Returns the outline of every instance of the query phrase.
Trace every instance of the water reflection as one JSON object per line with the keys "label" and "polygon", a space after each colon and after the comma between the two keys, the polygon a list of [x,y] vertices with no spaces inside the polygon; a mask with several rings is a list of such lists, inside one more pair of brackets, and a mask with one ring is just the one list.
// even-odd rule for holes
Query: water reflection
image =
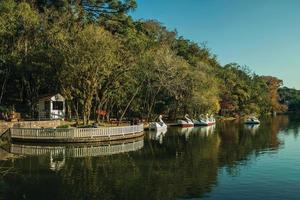
{"label": "water reflection", "polygon": [[163,142],[163,138],[167,132],[167,129],[162,129],[164,130],[151,130],[148,132],[149,138],[150,140],[154,140],[159,141],[160,144],[164,143]]}
{"label": "water reflection", "polygon": [[75,144],[47,144],[25,143],[13,143],[10,145],[9,152],[10,154],[24,156],[49,156],[49,169],[56,171],[61,170],[65,165],[66,157],[80,158],[81,157],[93,157],[110,155],[123,153],[132,151],[136,151],[144,147],[144,138],[140,136],[140,138],[122,141],[113,142],[104,144],[106,143]]}
{"label": "water reflection", "polygon": [[[110,154],[110,156],[100,156],[106,154],[98,152],[108,152],[92,146],[84,147],[72,147],[68,146],[60,147],[47,146],[47,148],[38,146],[20,146],[12,148],[11,152],[34,156],[25,157],[11,161],[6,161],[5,165],[19,170],[18,174],[4,176],[1,180],[5,187],[0,193],[4,198],[15,199],[20,199],[24,196],[29,199],[155,199],[201,198],[209,195],[214,188],[218,187],[219,182],[220,170],[224,168],[228,176],[239,176],[240,166],[251,165],[262,152],[267,153],[277,151],[285,144],[278,138],[278,131],[289,129],[289,121],[286,115],[280,117],[263,119],[259,128],[255,129],[255,134],[249,134],[249,129],[239,122],[234,123],[230,122],[220,123],[216,126],[188,128],[181,129],[177,128],[170,128],[167,133],[155,132],[149,132],[149,136],[145,138],[145,142],[136,141],[138,151],[128,151],[122,154]],[[233,191],[242,197],[243,192]],[[44,193],[50,193],[52,196],[44,196]],[[298,128],[300,125],[298,121],[298,125],[292,125]],[[41,148],[46,149],[41,153]]]}
{"label": "water reflection", "polygon": [[194,127],[185,127],[187,128],[183,128],[179,129],[179,132],[183,135],[184,135],[187,140],[194,129]]}
{"label": "water reflection", "polygon": [[215,123],[214,125],[201,127],[197,127],[193,130],[196,130],[193,132],[197,133],[201,133],[199,134],[203,136],[208,136],[214,133],[215,133],[216,127]]}
{"label": "water reflection", "polygon": [[62,152],[50,152],[50,169],[54,171],[58,171],[62,169],[64,167],[65,163],[65,151],[60,151]]}
{"label": "water reflection", "polygon": [[260,124],[244,124],[245,130],[247,130],[251,133],[254,134],[258,131]]}
{"label": "water reflection", "polygon": [[179,136],[180,135],[184,136],[187,141],[191,136],[193,136],[194,135],[202,137],[208,136],[216,132],[216,125],[211,125],[211,126],[193,127],[181,128],[173,129],[172,133],[176,132]]}
{"label": "water reflection", "polygon": [[12,143],[10,147],[10,153],[20,155],[29,155],[33,156],[42,155],[63,155],[63,157],[89,157],[110,155],[139,150],[139,149],[143,148],[144,144],[144,137],[140,137],[140,138],[128,140],[124,140],[107,143],[92,143],[88,144],[84,143],[80,144],[81,143],[75,144],[47,144],[25,143]]}
{"label": "water reflection", "polygon": [[254,127],[255,134],[249,134],[249,128],[245,128],[244,124],[238,123],[234,125],[231,123],[223,123],[220,128],[221,134],[220,134],[222,142],[220,148],[220,165],[226,167],[228,172],[233,175],[237,173],[239,164],[245,165],[254,157],[258,156],[260,152],[277,151],[284,144],[278,137],[278,132],[285,129],[288,124],[288,116],[279,116],[275,118],[269,118],[263,119],[259,127]]}

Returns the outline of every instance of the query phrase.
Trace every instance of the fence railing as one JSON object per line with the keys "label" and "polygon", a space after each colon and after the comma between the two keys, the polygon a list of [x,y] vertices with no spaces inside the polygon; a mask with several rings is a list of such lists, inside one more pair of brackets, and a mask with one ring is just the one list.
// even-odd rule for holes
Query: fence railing
{"label": "fence railing", "polygon": [[12,139],[16,138],[21,139],[78,139],[83,138],[104,137],[123,136],[131,134],[142,132],[144,128],[142,123],[141,125],[126,126],[122,127],[87,128],[11,128],[10,131]]}

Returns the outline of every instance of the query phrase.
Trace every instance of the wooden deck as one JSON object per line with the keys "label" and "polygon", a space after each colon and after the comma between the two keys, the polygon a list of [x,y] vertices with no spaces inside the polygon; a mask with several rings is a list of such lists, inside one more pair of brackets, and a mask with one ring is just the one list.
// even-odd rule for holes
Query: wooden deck
{"label": "wooden deck", "polygon": [[43,142],[47,143],[51,142],[60,143],[83,142],[94,142],[109,141],[127,139],[139,137],[143,135],[143,124],[138,125],[119,127],[115,127],[93,128],[56,128],[58,129],[52,128],[10,128],[10,136],[13,141]]}

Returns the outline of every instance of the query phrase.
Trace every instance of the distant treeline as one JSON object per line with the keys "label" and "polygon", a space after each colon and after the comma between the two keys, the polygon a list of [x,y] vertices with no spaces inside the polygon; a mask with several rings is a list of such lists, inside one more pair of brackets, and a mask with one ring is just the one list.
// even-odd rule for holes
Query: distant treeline
{"label": "distant treeline", "polygon": [[287,110],[286,106],[280,104],[280,98],[277,91],[283,82],[275,77],[264,77],[256,75],[246,67],[234,63],[221,66],[216,57],[205,45],[200,45],[177,35],[176,31],[170,31],[156,20],[143,20],[135,21],[127,14],[137,7],[135,0],[103,0],[99,1],[85,0],[72,1],[62,0],[1,0],[0,5],[0,103],[2,109],[14,106],[16,110],[33,117],[37,110],[37,101],[39,96],[49,93],[60,92],[67,100],[67,118],[82,118],[86,125],[92,119],[100,120],[99,111],[105,111],[107,118],[112,117],[121,120],[126,117],[136,117],[148,119],[153,119],[160,113],[173,119],[187,113],[193,116],[198,116],[202,113],[217,113],[228,116],[252,114],[266,114],[273,111],[280,112]]}

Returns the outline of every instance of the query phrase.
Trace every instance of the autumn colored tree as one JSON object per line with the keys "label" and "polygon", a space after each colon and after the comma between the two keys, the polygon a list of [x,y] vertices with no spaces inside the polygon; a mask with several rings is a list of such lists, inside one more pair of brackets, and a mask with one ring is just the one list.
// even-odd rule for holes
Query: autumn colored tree
{"label": "autumn colored tree", "polygon": [[271,101],[272,111],[275,112],[284,112],[288,110],[287,106],[280,103],[280,97],[278,91],[278,89],[282,86],[283,82],[283,81],[275,77],[269,76],[262,76],[263,80],[265,81],[268,86],[268,93]]}
{"label": "autumn colored tree", "polygon": [[246,67],[242,67],[237,64],[233,63],[225,66],[220,70],[218,75],[221,81],[220,88],[221,86],[221,102],[220,100],[221,108],[221,114],[228,115],[237,115],[260,114],[266,114],[270,112],[271,104],[268,91],[268,86],[263,79],[263,78],[253,73]]}

